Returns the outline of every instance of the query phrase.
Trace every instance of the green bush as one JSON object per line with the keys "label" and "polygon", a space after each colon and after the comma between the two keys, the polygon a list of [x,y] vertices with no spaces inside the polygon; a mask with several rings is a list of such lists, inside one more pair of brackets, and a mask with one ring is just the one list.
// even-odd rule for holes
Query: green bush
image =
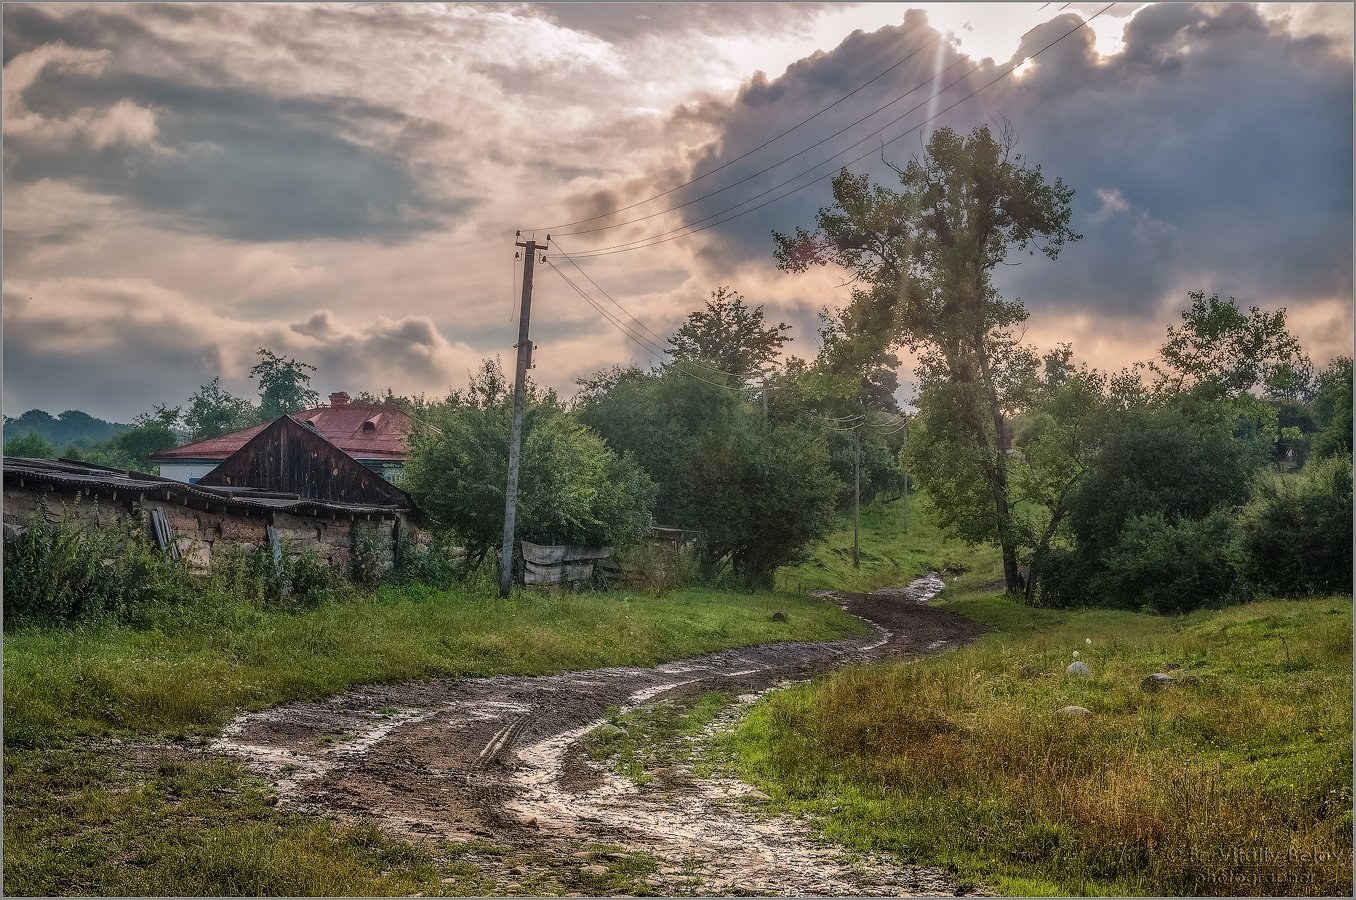
{"label": "green bush", "polygon": [[394,565],[386,573],[383,579],[385,584],[400,585],[420,584],[442,590],[450,588],[464,576],[465,552],[452,546],[447,536],[436,537],[430,546],[424,547],[402,536],[396,547]]}
{"label": "green bush", "polygon": [[8,530],[4,543],[4,607],[6,627],[27,622],[70,622],[103,618],[133,622],[154,607],[183,601],[190,588],[190,577],[183,561],[171,559],[154,545],[146,531],[130,521],[98,528],[83,528],[74,510],[51,522],[41,509],[20,528]]}
{"label": "green bush", "polygon": [[1239,518],[1240,544],[1247,558],[1246,569],[1252,580],[1267,591],[1280,596],[1301,596],[1325,593],[1352,593],[1353,488],[1351,454],[1341,453],[1308,465],[1298,476],[1269,475],[1255,480],[1253,498],[1244,508]]}
{"label": "green bush", "polygon": [[1149,608],[1160,613],[1180,613],[1203,607],[1245,602],[1251,594],[1243,575],[1244,559],[1236,539],[1235,524],[1230,513],[1220,510],[1200,519],[1170,519],[1158,512],[1132,517],[1126,524],[1115,547],[1106,556],[1104,569],[1093,581],[1093,588],[1105,604],[1131,608]]}
{"label": "green bush", "polygon": [[168,615],[210,615],[207,611],[247,605],[262,608],[309,608],[340,596],[345,588],[345,579],[314,552],[297,552],[286,545],[277,564],[269,547],[218,551],[206,575],[192,575],[183,559],[175,559],[155,545],[147,529],[135,518],[98,527],[86,527],[76,509],[51,522],[40,510],[21,527],[7,531],[4,547],[4,608],[6,629],[30,623],[51,624],[104,620],[141,625],[155,624]]}

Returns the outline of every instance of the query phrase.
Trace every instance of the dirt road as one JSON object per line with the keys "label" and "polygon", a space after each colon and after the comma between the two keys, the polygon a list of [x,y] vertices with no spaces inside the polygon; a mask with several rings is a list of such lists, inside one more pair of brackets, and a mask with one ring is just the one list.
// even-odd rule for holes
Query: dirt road
{"label": "dirt road", "polygon": [[[954,886],[941,871],[845,857],[841,849],[815,841],[804,824],[764,811],[751,788],[729,778],[698,777],[686,770],[641,787],[588,760],[582,742],[612,708],[634,708],[723,690],[748,701],[759,692],[846,664],[918,656],[952,647],[977,635],[983,626],[924,604],[942,585],[933,575],[908,588],[867,595],[831,594],[845,609],[873,626],[870,635],[836,641],[782,643],[720,652],[650,668],[608,668],[550,676],[439,680],[363,688],[320,703],[295,703],[240,717],[225,730],[213,749],[244,758],[251,768],[274,783],[283,806],[324,815],[372,818],[393,833],[510,848],[527,853],[487,852],[472,861],[510,893],[576,889],[603,894],[609,862],[640,855],[651,862],[642,884],[665,894],[855,894],[894,895],[955,893]],[[737,708],[724,715],[725,724],[735,721]]]}

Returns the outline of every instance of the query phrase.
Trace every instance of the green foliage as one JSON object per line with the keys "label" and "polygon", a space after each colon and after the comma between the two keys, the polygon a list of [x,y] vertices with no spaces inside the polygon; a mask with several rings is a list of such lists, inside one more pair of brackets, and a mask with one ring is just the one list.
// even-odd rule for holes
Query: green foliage
{"label": "green foliage", "polygon": [[316,406],[319,401],[319,394],[310,388],[310,372],[317,371],[315,366],[295,359],[282,357],[265,348],[258,348],[260,362],[251,368],[250,377],[257,380],[260,396],[258,414],[263,421],[271,421],[281,416]]}
{"label": "green foliage", "polygon": [[260,412],[249,400],[237,397],[221,388],[219,375],[203,386],[190,398],[188,410],[184,415],[184,422],[189,430],[189,440],[196,441],[214,437],[248,427],[261,421]]}
{"label": "green foliage", "polygon": [[700,559],[696,547],[690,544],[675,547],[662,545],[652,541],[642,541],[620,553],[617,560],[627,585],[658,597],[667,596],[676,590],[689,587],[696,583],[699,575]]}
{"label": "green foliage", "polygon": [[16,417],[4,416],[4,441],[35,432],[50,441],[53,446],[62,447],[70,443],[83,441],[89,443],[107,440],[119,432],[128,429],[131,425],[105,421],[78,410],[67,410],[54,417],[43,410],[31,409]]}
{"label": "green foliage", "polygon": [[1251,591],[1242,575],[1243,558],[1236,541],[1234,519],[1229,511],[1217,510],[1202,518],[1169,519],[1159,512],[1137,515],[1127,521],[1115,545],[1106,554],[1103,571],[1092,581],[1092,589],[1100,604],[1134,608],[1146,607],[1158,613],[1177,613],[1249,600]]}
{"label": "green foliage", "polygon": [[[562,407],[553,392],[541,395],[531,390],[525,406],[516,527],[519,539],[546,544],[626,545],[639,539],[649,529],[656,488],[637,462],[624,454],[620,457]],[[402,485],[423,509],[465,544],[470,562],[477,563],[502,540],[509,429],[512,413],[512,394],[496,362],[487,361],[466,391],[453,392],[444,402],[423,407],[418,414],[421,425],[410,437],[411,450]]]}
{"label": "green foliage", "polygon": [[388,584],[404,586],[417,585],[432,590],[447,590],[452,588],[462,574],[462,561],[465,555],[464,551],[451,547],[444,535],[436,535],[431,545],[423,548],[402,535],[395,549],[395,563],[382,580]]}
{"label": "green foliage", "polygon": [[1254,485],[1253,498],[1241,512],[1239,526],[1249,577],[1263,590],[1283,596],[1352,592],[1353,501],[1352,456],[1343,454],[1309,464],[1299,475],[1259,475]]}
{"label": "green foliage", "polygon": [[684,324],[669,339],[673,360],[709,364],[726,375],[712,373],[705,376],[720,380],[728,377],[739,384],[771,368],[784,344],[792,339],[784,334],[791,327],[783,322],[771,327],[764,325],[764,310],[761,305],[751,308],[745,305],[743,296],[727,287],[719,287],[706,303],[705,310],[691,313]]}
{"label": "green foliage", "polygon": [[691,377],[681,363],[655,373],[615,369],[584,382],[579,399],[579,419],[602,434],[611,448],[631,454],[657,484],[656,516],[661,523],[701,531],[704,541],[704,567],[709,578],[726,572],[742,583],[767,584],[778,566],[793,560],[828,531],[841,486],[830,469],[827,446],[821,436],[802,427],[764,422],[756,409],[730,390]]}
{"label": "green foliage", "polygon": [[1312,405],[1319,430],[1313,439],[1312,454],[1319,458],[1345,453],[1351,455],[1353,448],[1353,367],[1351,357],[1342,356],[1334,359],[1319,376],[1317,395]]}
{"label": "green foliage", "polygon": [[[798,227],[794,235],[774,234],[778,267],[795,273],[830,263],[847,269],[861,286],[854,291],[849,321],[884,344],[905,344],[919,353],[920,400],[935,410],[927,433],[940,449],[921,463],[939,463],[918,473],[939,502],[947,492],[971,503],[954,523],[976,539],[995,539],[1003,549],[1008,589],[1017,589],[1018,529],[1008,491],[1005,420],[1013,413],[1014,395],[1034,367],[1034,354],[1012,337],[1011,330],[1028,316],[1020,302],[1003,300],[992,284],[992,270],[1014,251],[1038,249],[1053,260],[1064,244],[1081,237],[1070,229],[1072,191],[1057,179],[1051,183],[1013,151],[1016,136],[1005,127],[996,138],[986,125],[963,137],[947,127],[933,132],[921,157],[896,170],[902,190],[892,190],[844,170],[833,181],[835,205],[819,210],[815,234]],[[979,483],[978,491],[962,483]],[[979,508],[986,497],[989,511]]]}
{"label": "green foliage", "polygon": [[39,432],[31,431],[19,437],[11,438],[4,443],[4,455],[12,457],[39,458],[55,458],[56,452],[51,442]]}
{"label": "green foliage", "polygon": [[70,622],[105,618],[117,621],[134,621],[156,607],[181,602],[192,587],[185,566],[166,557],[149,538],[147,531],[129,522],[98,528],[82,527],[81,515],[96,516],[98,509],[69,511],[57,521],[50,521],[43,512],[35,513],[16,533],[5,535],[3,569],[6,630],[29,622]]}
{"label": "green foliage", "polygon": [[115,435],[106,441],[84,445],[70,445],[62,452],[65,457],[124,470],[154,473],[158,467],[150,458],[154,454],[178,444],[178,436],[175,429],[180,417],[180,408],[157,405],[152,411],[136,417],[134,426]]}
{"label": "green foliage", "polygon": [[123,519],[92,528],[97,509],[69,508],[60,519],[52,520],[39,511],[4,541],[5,629],[39,623],[111,622],[144,625],[186,610],[205,611],[246,603],[265,608],[296,609],[311,607],[338,598],[349,589],[340,576],[314,552],[285,545],[276,563],[269,548],[223,550],[215,553],[208,573],[191,575],[185,562],[159,549],[140,519]]}
{"label": "green foliage", "polygon": [[1182,313],[1182,325],[1168,327],[1168,339],[1160,351],[1160,360],[1149,363],[1159,389],[1173,393],[1194,389],[1213,396],[1235,396],[1259,387],[1275,397],[1295,397],[1306,392],[1313,367],[1301,351],[1298,341],[1287,332],[1284,308],[1268,314],[1253,306],[1245,315],[1231,298],[1225,302],[1216,293],[1207,298],[1202,290],[1188,293],[1191,303]]}

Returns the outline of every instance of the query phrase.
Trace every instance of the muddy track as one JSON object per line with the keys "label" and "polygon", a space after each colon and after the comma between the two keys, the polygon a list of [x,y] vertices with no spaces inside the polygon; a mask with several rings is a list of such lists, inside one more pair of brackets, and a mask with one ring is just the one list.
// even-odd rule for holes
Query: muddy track
{"label": "muddy track", "polygon": [[[276,786],[283,807],[342,818],[369,818],[400,836],[479,842],[531,852],[547,876],[552,866],[575,870],[594,859],[584,847],[600,844],[660,860],[647,884],[661,893],[852,894],[892,895],[954,893],[954,885],[939,871],[869,859],[847,860],[840,849],[814,841],[804,824],[762,812],[751,788],[728,778],[699,778],[683,772],[641,788],[590,762],[583,753],[582,740],[615,706],[625,709],[721,690],[749,699],[763,691],[847,664],[916,657],[953,647],[976,636],[984,626],[922,603],[942,587],[935,576],[905,588],[868,594],[827,595],[873,627],[867,636],[824,642],[788,642],[724,651],[649,668],[615,667],[548,676],[434,680],[363,688],[322,702],[290,704],[240,717],[225,729],[213,749],[239,757]],[[522,868],[495,873],[492,855],[476,862],[503,882],[524,881]]]}

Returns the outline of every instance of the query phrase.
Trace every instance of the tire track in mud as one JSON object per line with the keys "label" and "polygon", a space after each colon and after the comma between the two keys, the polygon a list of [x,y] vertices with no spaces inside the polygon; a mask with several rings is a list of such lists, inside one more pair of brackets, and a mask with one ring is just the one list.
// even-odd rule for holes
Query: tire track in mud
{"label": "tire track in mud", "polygon": [[[546,676],[445,679],[365,687],[321,702],[293,703],[239,717],[224,730],[211,749],[243,759],[254,772],[272,781],[285,808],[329,816],[372,819],[393,834],[457,841],[483,841],[531,853],[560,870],[578,870],[587,844],[603,844],[656,857],[660,866],[649,885],[662,893],[890,895],[955,893],[955,885],[939,870],[895,864],[883,859],[847,859],[840,848],[817,841],[804,823],[759,810],[753,789],[732,778],[698,778],[690,772],[640,787],[587,760],[582,740],[614,707],[631,708],[721,690],[741,698],[716,724],[731,727],[744,704],[767,690],[848,664],[913,658],[958,645],[976,636],[985,626],[924,604],[943,587],[932,574],[904,588],[867,594],[823,593],[872,626],[869,635],[832,641],[778,643],[727,650],[647,668],[613,667]],[[495,856],[477,861],[502,883],[519,880],[520,870],[495,872]]]}

